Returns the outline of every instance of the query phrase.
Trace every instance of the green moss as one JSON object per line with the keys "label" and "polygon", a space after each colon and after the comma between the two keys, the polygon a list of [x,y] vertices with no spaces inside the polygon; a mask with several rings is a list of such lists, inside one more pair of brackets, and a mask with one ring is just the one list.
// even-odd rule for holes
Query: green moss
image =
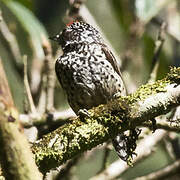
{"label": "green moss", "polygon": [[169,83],[170,85],[170,81],[165,79],[161,80],[159,80],[154,83],[149,83],[145,85],[143,85],[139,88],[138,89],[136,92],[131,95],[130,94],[130,99],[132,99],[132,101],[137,101],[146,99],[149,96],[160,92],[164,92],[166,91],[165,88]]}
{"label": "green moss", "polygon": [[59,163],[63,158],[63,154],[55,151],[52,148],[52,150],[48,148],[49,149],[45,149],[41,152],[36,153],[36,160],[37,164],[39,167],[41,171],[42,172],[46,172],[53,167],[57,167]]}
{"label": "green moss", "polygon": [[172,83],[172,81],[179,84],[180,82],[180,67],[171,67],[170,71],[167,75],[166,79],[171,81]]}
{"label": "green moss", "polygon": [[137,101],[135,102],[146,99],[148,96],[161,92],[165,92],[166,90],[165,88],[168,84],[173,83],[180,83],[180,67],[176,68],[177,67],[171,67],[170,71],[164,79],[156,81],[157,82],[149,83],[145,85],[140,86],[136,92],[126,97],[125,96],[125,100],[127,98],[131,103]]}

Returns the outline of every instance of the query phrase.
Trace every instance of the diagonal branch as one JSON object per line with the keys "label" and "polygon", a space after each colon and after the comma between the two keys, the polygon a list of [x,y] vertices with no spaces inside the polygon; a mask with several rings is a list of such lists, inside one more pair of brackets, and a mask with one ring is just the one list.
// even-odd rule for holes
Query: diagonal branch
{"label": "diagonal branch", "polygon": [[135,93],[128,96],[119,98],[108,103],[91,109],[89,112],[91,116],[79,119],[79,117],[73,119],[72,122],[63,126],[43,137],[43,138],[33,145],[32,149],[34,153],[36,158],[36,162],[39,166],[41,171],[45,172],[60,165],[69,159],[87,150],[89,150],[106,141],[111,138],[115,137],[119,133],[123,132],[129,129],[134,128],[141,125],[146,121],[168,112],[173,108],[178,106],[180,103],[180,68],[173,68],[170,72],[165,79],[161,80],[141,86]]}
{"label": "diagonal branch", "polygon": [[170,175],[174,175],[174,174],[179,172],[180,166],[180,160],[176,160],[175,162],[167,166],[166,167],[159,170],[155,172],[149,174],[145,176],[134,179],[137,180],[148,180],[146,179],[150,180],[163,179],[170,177]]}

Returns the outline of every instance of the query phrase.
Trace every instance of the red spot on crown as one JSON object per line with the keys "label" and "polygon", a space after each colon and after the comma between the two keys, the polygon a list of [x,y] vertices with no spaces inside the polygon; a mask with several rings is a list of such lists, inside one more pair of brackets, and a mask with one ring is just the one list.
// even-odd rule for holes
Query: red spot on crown
{"label": "red spot on crown", "polygon": [[67,27],[71,25],[75,22],[79,22],[77,21],[72,21],[67,24],[66,25]]}

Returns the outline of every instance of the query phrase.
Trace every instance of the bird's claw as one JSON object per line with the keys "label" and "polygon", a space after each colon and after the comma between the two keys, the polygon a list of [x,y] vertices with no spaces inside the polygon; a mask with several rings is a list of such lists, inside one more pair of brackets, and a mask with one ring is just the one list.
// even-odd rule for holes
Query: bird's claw
{"label": "bird's claw", "polygon": [[90,118],[90,114],[87,109],[80,109],[78,112],[78,117],[79,115],[80,119],[83,119],[87,117]]}
{"label": "bird's claw", "polygon": [[120,97],[121,96],[121,92],[118,92],[113,95],[113,99],[116,99]]}

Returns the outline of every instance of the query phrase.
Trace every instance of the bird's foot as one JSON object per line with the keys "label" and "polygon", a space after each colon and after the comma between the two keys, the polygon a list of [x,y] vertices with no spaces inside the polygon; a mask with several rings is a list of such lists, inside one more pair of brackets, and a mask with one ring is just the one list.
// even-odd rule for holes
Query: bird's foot
{"label": "bird's foot", "polygon": [[78,115],[81,120],[84,121],[85,118],[90,118],[90,114],[87,109],[81,109],[78,111]]}
{"label": "bird's foot", "polygon": [[113,95],[113,99],[116,99],[120,97],[121,96],[121,92],[118,92]]}

